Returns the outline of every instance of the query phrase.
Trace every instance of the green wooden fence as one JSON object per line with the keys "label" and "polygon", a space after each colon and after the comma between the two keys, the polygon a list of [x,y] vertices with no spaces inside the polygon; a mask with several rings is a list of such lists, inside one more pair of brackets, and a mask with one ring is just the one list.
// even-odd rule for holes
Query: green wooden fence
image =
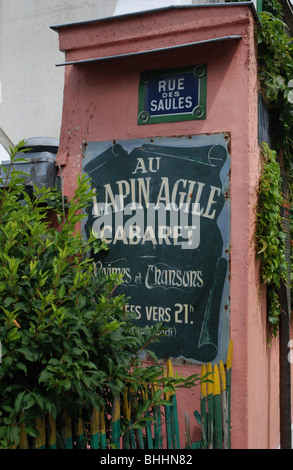
{"label": "green wooden fence", "polygon": [[201,427],[201,436],[200,447],[206,449],[231,449],[231,384],[232,370],[233,344],[230,340],[226,366],[220,361],[219,365],[215,364],[213,367],[210,363],[203,365],[201,373],[202,377],[207,377],[207,381],[201,381],[201,401],[200,412],[195,411],[194,415],[198,423]]}
{"label": "green wooden fence", "polygon": [[[231,382],[233,345],[230,341],[226,365],[221,362],[212,366],[210,363],[202,366],[201,371],[202,380],[200,386],[200,410],[194,411],[194,416],[201,430],[201,437],[200,441],[192,442],[189,417],[185,412],[185,445],[180,444],[179,437],[179,429],[176,393],[166,393],[164,398],[169,401],[170,405],[153,406],[146,414],[153,418],[141,429],[136,429],[133,425],[133,416],[127,390],[123,397],[116,396],[112,404],[111,425],[110,436],[106,436],[105,420],[110,417],[105,415],[105,411],[93,409],[91,417],[86,419],[81,414],[79,419],[75,420],[65,414],[55,420],[51,414],[38,419],[35,424],[39,434],[37,438],[28,437],[25,431],[25,423],[21,424],[20,442],[11,448],[30,449],[56,449],[60,448],[71,449],[107,449],[111,448],[130,449],[178,449],[182,448],[199,449],[231,449]],[[167,376],[173,376],[172,362],[168,359],[166,370]],[[125,431],[121,434],[122,419]]]}

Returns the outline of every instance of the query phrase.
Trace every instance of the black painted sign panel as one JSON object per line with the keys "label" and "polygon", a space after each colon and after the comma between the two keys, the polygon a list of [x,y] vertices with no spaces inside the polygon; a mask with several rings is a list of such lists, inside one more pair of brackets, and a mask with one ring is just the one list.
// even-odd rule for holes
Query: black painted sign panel
{"label": "black painted sign panel", "polygon": [[91,178],[95,193],[91,210],[85,225],[85,230],[93,230],[95,236],[109,243],[109,250],[102,253],[95,260],[97,268],[107,273],[117,272],[123,275],[123,284],[117,290],[130,298],[127,308],[135,312],[138,325],[144,326],[162,322],[167,329],[168,336],[152,347],[159,358],[182,358],[197,362],[204,362],[225,359],[227,350],[229,334],[229,261],[230,226],[229,172],[230,167],[229,138],[226,134],[189,137],[143,139],[115,142],[88,142],[83,169]]}

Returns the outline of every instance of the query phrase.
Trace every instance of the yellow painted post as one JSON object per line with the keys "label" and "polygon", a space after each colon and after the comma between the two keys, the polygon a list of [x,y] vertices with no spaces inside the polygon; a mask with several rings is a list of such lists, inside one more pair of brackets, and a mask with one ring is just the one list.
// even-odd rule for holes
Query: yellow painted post
{"label": "yellow painted post", "polygon": [[81,414],[80,415],[78,419],[76,428],[77,440],[77,447],[80,449],[85,447],[84,443],[85,445],[84,438],[85,438],[84,433],[84,429],[83,420]]}
{"label": "yellow painted post", "polygon": [[[123,407],[123,418],[127,426],[130,428],[131,424],[131,404],[129,398],[128,400],[128,396],[130,392],[129,388],[126,388],[124,392]],[[131,429],[127,429],[123,437],[123,449],[127,449],[131,448],[130,441],[131,433]]]}
{"label": "yellow painted post", "polygon": [[[172,447],[172,436],[171,423],[171,419],[170,408],[171,404],[169,405],[165,405],[165,419],[166,431],[167,445],[167,449],[171,449]],[[166,401],[170,401],[171,396],[171,392],[165,392],[165,399]]]}
{"label": "yellow painted post", "polygon": [[221,393],[220,382],[219,369],[216,363],[214,366],[214,382],[213,386],[214,404],[214,420],[215,418],[214,427],[215,432],[214,435],[214,445],[215,449],[222,449],[222,424],[221,401]]}
{"label": "yellow painted post", "polygon": [[100,428],[100,448],[102,449],[106,449],[107,447],[106,435],[105,418],[105,412],[103,407],[102,407],[99,418]]}
{"label": "yellow painted post", "polygon": [[[143,429],[135,429],[136,447],[138,449],[144,449],[145,444],[143,435],[142,430]],[[141,390],[141,396],[143,401],[146,401],[147,397],[147,393],[146,388],[143,384]],[[146,427],[145,425],[145,429],[146,431]]]}
{"label": "yellow painted post", "polygon": [[[172,438],[172,443],[173,449],[180,449],[179,430],[178,418],[177,411],[177,404],[176,393],[174,392],[170,392],[171,410],[170,409],[171,416]],[[167,362],[167,376],[170,377],[174,377],[174,375],[172,363],[170,359],[168,359]]]}
{"label": "yellow painted post", "polygon": [[224,361],[220,361],[219,366],[221,389],[222,412],[223,424],[223,445],[224,449],[228,449],[229,448],[228,437],[228,418],[227,399],[226,378],[226,374],[223,362]]}
{"label": "yellow painted post", "polygon": [[93,408],[91,420],[90,430],[91,434],[90,439],[90,448],[93,449],[99,449],[99,433],[100,417],[99,412],[97,409]]}
{"label": "yellow painted post", "polygon": [[65,419],[64,434],[65,434],[64,439],[65,448],[68,449],[73,449],[72,429],[72,425],[71,418],[65,411],[64,414],[64,421]]}
{"label": "yellow painted post", "polygon": [[57,448],[56,431],[56,422],[54,418],[51,413],[50,413],[48,417],[48,422],[50,430],[50,433],[48,439],[48,443],[49,449],[55,449]]}
{"label": "yellow painted post", "polygon": [[[152,432],[152,424],[150,421],[146,421],[145,430],[145,447],[148,449],[153,449],[154,446],[154,442]],[[152,395],[152,391],[149,386],[146,383],[143,390],[143,399],[146,400]],[[151,417],[151,413],[149,409],[146,413],[146,417],[149,418]]]}
{"label": "yellow painted post", "polygon": [[[162,442],[161,421],[161,410],[160,405],[153,405],[152,408],[154,423],[154,448],[157,449],[161,449],[162,447]],[[157,385],[153,383],[151,393],[152,395],[159,389]]]}
{"label": "yellow painted post", "polygon": [[201,434],[202,446],[205,450],[207,447],[207,412],[206,408],[207,406],[207,384],[205,380],[209,378],[207,376],[206,378],[207,370],[206,365],[202,365],[201,370],[201,382],[200,386],[201,396]]}
{"label": "yellow painted post", "polygon": [[214,410],[213,389],[213,372],[211,363],[208,363],[207,366],[207,393],[208,415],[208,449],[213,449],[214,441]]}
{"label": "yellow painted post", "polygon": [[129,399],[128,398],[128,393],[130,393],[129,389],[127,388],[126,388],[124,393],[123,410],[123,415],[127,422],[130,421],[131,417],[131,404]]}
{"label": "yellow painted post", "polygon": [[228,447],[230,450],[231,446],[231,387],[232,371],[233,349],[233,342],[234,341],[230,340],[228,350],[227,356],[226,373],[226,378],[227,398],[227,402],[228,424]]}
{"label": "yellow painted post", "polygon": [[[132,449],[136,449],[137,447],[137,445],[135,431],[132,426],[130,430],[130,446]],[[135,397],[136,397],[136,393],[133,388],[132,385],[129,390],[129,394],[130,402],[134,403]],[[133,416],[133,419],[136,420],[137,416]]]}
{"label": "yellow painted post", "polygon": [[113,409],[112,416],[112,437],[111,441],[115,446],[118,450],[120,447],[120,400],[118,395],[115,395],[113,402],[113,406],[112,411]]}
{"label": "yellow painted post", "polygon": [[41,417],[36,419],[36,428],[39,433],[39,436],[35,438],[35,449],[45,449],[46,447],[46,438],[45,421],[45,417]]}

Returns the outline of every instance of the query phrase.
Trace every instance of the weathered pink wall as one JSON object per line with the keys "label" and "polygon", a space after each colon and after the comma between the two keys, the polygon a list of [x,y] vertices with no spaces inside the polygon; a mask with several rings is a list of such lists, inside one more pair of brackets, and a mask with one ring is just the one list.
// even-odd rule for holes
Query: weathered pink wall
{"label": "weathered pink wall", "polygon": [[[76,175],[81,172],[82,142],[178,135],[192,135],[226,132],[231,133],[231,313],[230,330],[234,345],[234,353],[232,383],[232,448],[276,448],[279,443],[278,358],[278,343],[274,340],[271,349],[267,347],[265,290],[259,284],[259,266],[256,260],[253,240],[254,232],[256,193],[261,167],[257,137],[257,103],[258,83],[254,32],[255,16],[252,6],[239,4],[166,9],[107,20],[57,28],[60,36],[60,49],[66,52],[66,61],[82,60],[127,53],[232,35],[241,35],[242,39],[195,46],[191,48],[108,61],[66,66],[63,117],[58,160],[62,168],[65,193],[70,196],[76,184]],[[207,120],[137,126],[139,72],[151,69],[159,69],[196,64],[208,63]],[[180,412],[188,411],[192,425],[193,439],[200,439],[200,430],[193,417],[193,411],[199,408],[199,388],[191,392],[181,391],[178,399]],[[175,366],[176,370],[187,375],[194,372],[194,366]]]}

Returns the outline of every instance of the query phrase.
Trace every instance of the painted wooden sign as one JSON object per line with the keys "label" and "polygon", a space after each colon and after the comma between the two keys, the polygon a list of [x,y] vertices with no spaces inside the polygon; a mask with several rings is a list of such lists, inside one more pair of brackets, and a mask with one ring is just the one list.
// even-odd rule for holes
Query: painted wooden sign
{"label": "painted wooden sign", "polygon": [[164,122],[171,122],[204,119],[206,118],[206,88],[207,70],[205,65],[199,65],[197,66],[161,71],[145,72],[141,74],[139,89],[139,101],[138,124],[150,124]]}
{"label": "painted wooden sign", "polygon": [[229,136],[225,134],[174,138],[163,137],[114,142],[88,142],[83,169],[91,178],[95,193],[93,204],[85,225],[85,231],[92,230],[95,236],[109,243],[109,250],[102,253],[95,260],[97,268],[106,273],[121,273],[125,282],[118,290],[130,298],[127,308],[136,313],[136,321],[139,325],[144,326],[162,322],[167,329],[167,336],[152,347],[159,358],[174,357],[200,362],[214,361],[226,357],[229,337],[229,259],[230,225],[229,174],[230,167]]}

